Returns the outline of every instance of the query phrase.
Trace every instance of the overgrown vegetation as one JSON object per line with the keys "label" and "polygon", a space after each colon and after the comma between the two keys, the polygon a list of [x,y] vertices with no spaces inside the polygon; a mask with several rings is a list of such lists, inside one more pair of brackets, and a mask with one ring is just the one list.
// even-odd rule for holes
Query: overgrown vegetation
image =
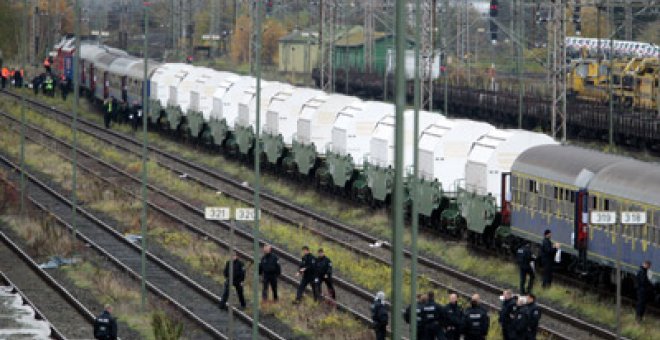
{"label": "overgrown vegetation", "polygon": [[[148,218],[149,242],[159,244],[173,254],[183,260],[194,269],[220,283],[224,283],[222,272],[225,263],[228,259],[227,252],[212,242],[199,237],[155,214],[149,214]],[[138,233],[140,226],[140,215],[141,203],[129,197],[118,189],[105,187],[99,180],[84,174],[78,174],[78,185],[79,199],[93,209],[107,214],[120,222],[119,231],[123,233]],[[359,334],[364,327],[348,315],[332,309],[320,310],[314,315],[303,318],[291,313],[275,312],[280,309],[289,309],[280,305],[270,306],[267,312],[272,313],[281,321],[302,334],[315,334],[318,329],[326,327],[336,319],[347,326],[334,332],[335,336],[344,339],[353,339],[354,334]],[[50,176],[54,181],[67,189],[71,189],[71,184],[68,180],[71,166],[55,154],[40,146],[28,143],[26,147],[28,149],[26,163]],[[0,149],[15,156],[17,137],[13,132],[8,131],[0,137]],[[286,286],[281,289],[282,301],[293,300],[294,290]],[[246,286],[251,286],[251,276],[247,275]],[[251,299],[251,290],[246,289],[246,298]],[[46,164],[57,164],[62,166],[47,167]],[[9,143],[4,141],[14,141]]]}
{"label": "overgrown vegetation", "polygon": [[177,340],[181,338],[183,331],[183,323],[176,320],[172,317],[163,312],[156,312],[152,314],[152,319],[151,324],[154,331],[154,335],[155,339],[160,340]]}

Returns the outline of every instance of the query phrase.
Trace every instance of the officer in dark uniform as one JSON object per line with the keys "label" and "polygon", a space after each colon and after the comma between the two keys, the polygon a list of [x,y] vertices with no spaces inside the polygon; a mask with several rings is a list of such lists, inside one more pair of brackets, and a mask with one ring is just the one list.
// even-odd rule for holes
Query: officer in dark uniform
{"label": "officer in dark uniform", "polygon": [[535,295],[530,293],[527,297],[527,304],[524,309],[526,315],[526,319],[525,340],[536,340],[539,322],[541,317],[541,313],[535,301]]}
{"label": "officer in dark uniform", "polygon": [[502,306],[499,313],[499,322],[501,326],[504,340],[515,340],[515,338],[510,338],[509,334],[511,326],[511,320],[510,315],[517,301],[517,297],[513,296],[512,291],[510,290],[505,290],[501,298],[502,300]]}
{"label": "officer in dark uniform", "polygon": [[[316,278],[316,260],[314,256],[310,253],[308,246],[303,246],[302,249],[303,254],[299,268],[298,273],[297,271],[296,276],[303,275],[298,286],[295,299],[294,304],[300,303],[303,294],[308,284],[314,285],[314,281]],[[312,289],[313,291],[314,300],[318,300],[316,289]]]}
{"label": "officer in dark uniform", "polygon": [[141,126],[142,122],[142,108],[140,104],[136,101],[134,101],[132,106],[130,109],[128,118],[134,131],[135,131]]}
{"label": "officer in dark uniform", "polygon": [[461,308],[458,304],[458,298],[457,294],[453,293],[449,295],[449,303],[445,306],[444,311],[445,316],[444,321],[444,334],[448,340],[458,340],[460,339],[462,323],[463,323],[463,312]]}
{"label": "officer in dark uniform", "polygon": [[95,318],[93,326],[94,338],[98,340],[117,340],[117,323],[115,318],[111,315],[112,309],[111,305],[106,305],[104,311],[98,316]]}
{"label": "officer in dark uniform", "polygon": [[508,339],[519,339],[524,340],[525,338],[528,325],[528,321],[527,306],[526,304],[527,300],[527,296],[520,296],[516,301],[515,305],[511,307],[511,311],[509,313],[509,320],[510,324],[509,326],[507,335]]}
{"label": "officer in dark uniform", "polygon": [[551,239],[552,234],[550,230],[546,229],[544,233],[544,237],[541,248],[542,262],[543,268],[544,266],[542,287],[547,288],[551,286],[553,273],[554,259],[557,245],[553,245]]}
{"label": "officer in dark uniform", "polygon": [[487,312],[480,304],[480,296],[477,294],[473,294],[471,302],[471,306],[464,311],[463,324],[464,340],[484,340],[488,333],[490,321]]}
{"label": "officer in dark uniform", "polygon": [[426,304],[427,300],[427,296],[422,294],[418,294],[416,298],[417,300],[417,305],[415,315],[415,320],[411,320],[412,315],[411,314],[412,305],[409,305],[404,312],[404,321],[409,324],[413,321],[415,321],[417,326],[416,330],[417,338],[421,340],[424,339],[424,327],[422,319],[422,307]]}
{"label": "officer in dark uniform", "polygon": [[[534,260],[531,250],[531,246],[528,242],[521,247],[517,251],[517,260],[519,268],[520,276],[520,293],[525,294],[531,292],[534,283],[535,275],[533,264]],[[527,284],[527,289],[525,289],[525,284],[529,275],[529,280]]]}
{"label": "officer in dark uniform", "polygon": [[109,129],[110,127],[113,109],[113,103],[111,99],[106,99],[104,102],[104,124],[106,129]]}
{"label": "officer in dark uniform", "polygon": [[262,300],[266,301],[268,296],[268,285],[272,289],[274,301],[278,301],[277,288],[277,280],[281,272],[281,267],[275,254],[272,254],[272,249],[270,245],[265,245],[263,249],[264,255],[263,255],[259,264],[259,274],[264,276],[263,277]]}
{"label": "officer in dark uniform", "polygon": [[384,300],[385,296],[384,292],[380,291],[376,295],[374,302],[371,307],[373,325],[376,337],[376,340],[385,340],[386,336],[388,321],[389,318],[387,309],[384,304]]}
{"label": "officer in dark uniform", "polygon": [[315,296],[319,298],[322,296],[322,284],[325,282],[330,297],[334,300],[336,300],[335,290],[333,286],[332,271],[332,262],[329,258],[325,256],[323,248],[318,250],[318,255],[316,259],[316,268],[315,272],[316,276],[315,283],[314,281]]}
{"label": "officer in dark uniform", "polygon": [[653,295],[653,286],[649,278],[648,273],[651,266],[651,261],[645,260],[636,275],[637,296],[636,313],[636,318],[638,322],[641,322],[644,316],[647,302]]}
{"label": "officer in dark uniform", "polygon": [[433,292],[429,292],[427,295],[427,301],[422,307],[422,323],[424,330],[424,339],[433,340],[440,340],[444,339],[444,334],[441,329],[442,311],[443,313],[442,307],[435,302]]}
{"label": "officer in dark uniform", "polygon": [[[245,309],[246,305],[245,298],[243,292],[243,285],[246,275],[244,267],[244,264],[234,253],[232,262],[233,266],[233,279],[232,284],[234,287],[238,296],[241,308]],[[230,287],[229,283],[230,277],[230,261],[226,261],[226,263],[223,274],[225,278],[224,289],[221,299],[220,306],[221,309],[226,309],[226,306],[228,299]]]}

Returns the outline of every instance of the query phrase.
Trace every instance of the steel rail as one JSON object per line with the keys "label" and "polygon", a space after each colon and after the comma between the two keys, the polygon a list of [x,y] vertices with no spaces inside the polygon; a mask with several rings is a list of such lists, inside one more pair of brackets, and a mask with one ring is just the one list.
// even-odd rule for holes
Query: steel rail
{"label": "steel rail", "polygon": [[[24,251],[3,232],[0,230],[0,240],[13,252],[36,274],[50,287],[72,307],[78,313],[91,325],[95,319],[94,315],[62,285],[43,269]],[[62,340],[67,339],[64,333],[59,330],[31,300],[14,282],[7,277],[4,273],[0,272],[0,282],[4,282],[8,286],[12,287],[12,291],[20,295],[25,304],[29,305],[35,312],[35,318],[48,322],[51,332],[51,337],[57,340]]]}
{"label": "steel rail", "polygon": [[[152,200],[147,200],[149,207],[185,227],[192,232],[214,242],[222,248],[230,250],[230,243],[214,235],[173,213]],[[204,211],[152,184],[146,184],[149,190],[168,199],[199,216],[203,217]],[[340,287],[366,301],[370,302],[374,295],[338,276],[333,276],[336,287]],[[124,178],[127,178],[138,184],[140,179],[120,168],[84,150],[78,150],[79,154],[100,164],[119,174]],[[328,297],[324,297],[327,301],[335,303],[340,310],[348,313],[362,322],[372,326],[372,321],[370,317],[345,304],[335,301],[331,301]],[[296,267],[300,260],[294,255],[281,248],[273,246],[273,252]],[[69,143],[31,124],[27,124],[28,128],[56,142],[71,148]],[[111,186],[119,186],[110,180],[101,176],[93,170],[80,162],[77,167]],[[252,241],[253,237],[246,226],[240,224],[241,228],[234,229],[242,238],[248,241]],[[256,263],[249,251],[234,249],[241,258]],[[300,283],[292,276],[283,274],[282,278],[287,283],[295,287]],[[228,222],[220,221],[209,222],[207,223],[219,224],[226,230],[230,230],[231,226]],[[138,200],[142,199],[126,188],[120,188],[126,194]],[[0,115],[7,119],[15,119],[0,110]],[[42,144],[30,136],[25,137],[35,143]],[[70,160],[68,155],[58,154],[62,158]],[[264,245],[265,241],[259,240],[260,244]]]}
{"label": "steel rail", "polygon": [[[220,339],[229,339],[229,337],[205,321],[191,310],[166,293],[155,284],[147,279],[146,285],[151,292],[167,301],[213,336]],[[175,277],[212,303],[219,304],[220,298],[147,250],[147,260]],[[87,245],[101,254],[136,280],[140,280],[141,275],[121,260],[94,241],[79,229],[76,236]],[[81,207],[77,207],[80,216],[100,228],[120,242],[138,252],[141,248],[129,241],[113,228]],[[26,172],[26,179],[67,207],[71,208],[71,202],[64,196],[29,172]],[[43,204],[33,197],[28,197],[33,204],[40,209],[51,214],[59,224],[72,231],[73,226],[51,209]],[[285,339],[265,326],[260,324],[261,334],[269,339],[279,340]],[[0,155],[0,161],[10,168],[16,170],[20,167],[3,155]],[[251,318],[245,313],[239,310],[233,312],[248,326],[251,322]]]}

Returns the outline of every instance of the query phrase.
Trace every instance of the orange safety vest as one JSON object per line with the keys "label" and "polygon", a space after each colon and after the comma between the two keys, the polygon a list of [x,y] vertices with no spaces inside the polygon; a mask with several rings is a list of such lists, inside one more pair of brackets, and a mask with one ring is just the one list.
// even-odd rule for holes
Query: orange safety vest
{"label": "orange safety vest", "polygon": [[43,65],[46,67],[49,67],[50,65],[50,63],[47,57],[44,61]]}
{"label": "orange safety vest", "polygon": [[22,68],[20,71],[21,78],[24,78],[24,71]]}
{"label": "orange safety vest", "polygon": [[6,68],[2,68],[2,77],[6,78],[9,77],[9,70],[5,67]]}

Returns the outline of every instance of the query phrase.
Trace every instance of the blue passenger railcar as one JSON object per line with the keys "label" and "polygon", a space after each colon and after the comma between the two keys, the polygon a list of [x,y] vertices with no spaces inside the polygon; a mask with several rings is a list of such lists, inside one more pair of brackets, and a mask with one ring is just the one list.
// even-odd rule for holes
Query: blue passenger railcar
{"label": "blue passenger railcar", "polygon": [[589,194],[587,188],[590,182],[599,171],[611,164],[624,160],[624,158],[605,154],[577,147],[553,145],[544,145],[528,149],[519,156],[512,167],[511,189],[512,209],[511,229],[513,234],[520,238],[540,243],[545,229],[551,229],[553,242],[559,242],[563,251],[574,259],[581,259],[579,270],[584,270],[589,252],[589,243],[588,206]]}
{"label": "blue passenger railcar", "polygon": [[[608,166],[595,175],[588,187],[590,193],[589,204],[589,209],[597,211],[616,211],[618,220],[622,211],[645,211],[647,218],[646,223],[641,225],[623,225],[623,235],[621,241],[617,236],[617,225],[591,225],[589,237],[589,254],[592,261],[596,261],[604,266],[611,268],[615,266],[617,255],[617,242],[621,242],[622,258],[622,270],[630,274],[634,274],[644,260],[649,260],[654,264],[660,264],[660,174],[657,164],[628,159]],[[660,281],[660,272],[655,271],[653,275],[653,281]]]}

